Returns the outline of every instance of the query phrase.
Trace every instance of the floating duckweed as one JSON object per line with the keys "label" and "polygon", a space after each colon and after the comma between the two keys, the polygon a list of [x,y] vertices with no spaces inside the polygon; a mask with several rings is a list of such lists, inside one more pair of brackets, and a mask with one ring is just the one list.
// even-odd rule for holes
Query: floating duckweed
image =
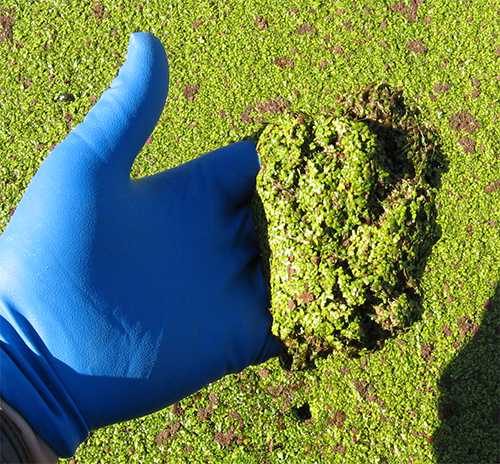
{"label": "floating duckweed", "polygon": [[416,112],[406,108],[401,94],[384,85],[368,88],[339,101],[336,110],[324,115],[289,114],[278,124],[268,125],[261,134],[257,146],[262,165],[257,181],[257,194],[253,205],[255,220],[269,282],[274,333],[287,346],[295,367],[300,367],[322,354],[336,350],[355,355],[361,350],[374,349],[385,339],[412,324],[421,314],[419,279],[432,246],[438,238],[434,192],[439,165],[436,137],[432,131],[416,124]]}

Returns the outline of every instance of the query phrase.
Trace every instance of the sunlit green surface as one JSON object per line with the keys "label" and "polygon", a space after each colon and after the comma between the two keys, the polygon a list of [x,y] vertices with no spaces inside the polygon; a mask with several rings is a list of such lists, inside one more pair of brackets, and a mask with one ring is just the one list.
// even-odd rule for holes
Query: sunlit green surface
{"label": "sunlit green surface", "polygon": [[[134,176],[148,175],[196,157],[205,152],[254,133],[264,121],[277,121],[284,111],[322,112],[333,105],[336,94],[380,81],[403,89],[404,95],[422,109],[422,120],[433,125],[443,138],[443,151],[449,163],[437,199],[441,239],[434,247],[421,283],[425,294],[423,319],[402,336],[388,341],[382,350],[352,362],[338,356],[318,361],[316,370],[291,374],[283,371],[277,360],[224,379],[177,405],[151,416],[96,432],[80,447],[73,461],[82,463],[115,462],[238,462],[459,463],[493,463],[499,459],[499,350],[500,172],[499,99],[500,77],[500,5],[498,1],[324,1],[225,1],[186,0],[137,2],[4,0],[0,12],[0,225],[3,229],[34,172],[51,149],[81,120],[123,64],[130,32],[151,31],[161,39],[170,58],[170,93],[162,118],[132,170]],[[75,102],[55,102],[61,92],[74,94]]]}

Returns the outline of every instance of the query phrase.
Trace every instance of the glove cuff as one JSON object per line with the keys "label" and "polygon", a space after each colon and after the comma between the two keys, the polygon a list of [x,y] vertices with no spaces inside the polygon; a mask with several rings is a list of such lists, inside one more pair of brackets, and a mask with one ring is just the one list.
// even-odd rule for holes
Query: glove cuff
{"label": "glove cuff", "polygon": [[22,436],[20,429],[10,420],[1,407],[0,408],[0,464],[10,464],[25,463],[29,464],[33,462],[29,449]]}

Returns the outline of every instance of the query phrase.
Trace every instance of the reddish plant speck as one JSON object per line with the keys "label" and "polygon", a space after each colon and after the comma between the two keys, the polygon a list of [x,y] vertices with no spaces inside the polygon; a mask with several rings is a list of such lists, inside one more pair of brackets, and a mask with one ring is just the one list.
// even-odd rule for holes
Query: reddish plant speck
{"label": "reddish plant speck", "polygon": [[191,23],[191,28],[192,26],[193,30],[196,30],[202,23],[203,25],[203,20],[199,19],[201,20],[199,20],[195,22]]}
{"label": "reddish plant speck", "polygon": [[306,304],[312,302],[314,299],[314,295],[310,292],[304,292],[298,297],[302,303]]}
{"label": "reddish plant speck", "polygon": [[252,120],[248,114],[249,113],[243,112],[240,117],[241,117],[241,120],[246,124],[251,124]]}
{"label": "reddish plant speck", "polygon": [[161,445],[165,445],[168,443],[169,439],[174,439],[176,438],[175,433],[179,430],[181,426],[181,422],[177,422],[168,426],[165,430],[159,432],[155,440],[156,445],[161,446]]}
{"label": "reddish plant speck", "polygon": [[485,193],[491,193],[500,189],[500,181],[498,180],[486,188],[484,189]]}
{"label": "reddish plant speck", "polygon": [[313,25],[308,24],[310,23],[305,22],[301,25],[297,26],[296,31],[297,34],[302,35],[306,34],[311,34],[316,31],[316,27]]}
{"label": "reddish plant speck", "polygon": [[440,94],[444,92],[448,92],[451,87],[452,86],[446,83],[442,84],[439,83],[435,85],[433,91],[438,94]]}
{"label": "reddish plant speck", "polygon": [[395,12],[400,13],[405,16],[408,21],[411,22],[415,21],[418,17],[418,7],[422,2],[424,0],[418,0],[414,1],[411,1],[409,6],[407,6],[402,2],[398,2],[391,5],[390,8]]}
{"label": "reddish plant speck", "polygon": [[236,436],[232,430],[230,430],[226,433],[219,432],[215,435],[214,440],[218,442],[223,446],[227,446]]}
{"label": "reddish plant speck", "polygon": [[212,392],[210,392],[208,396],[209,401],[212,407],[216,405],[219,403],[219,398]]}
{"label": "reddish plant speck", "polygon": [[187,100],[193,100],[195,99],[195,95],[199,92],[199,85],[195,84],[193,85],[185,85],[182,89],[182,91],[184,95]]}
{"label": "reddish plant speck", "polygon": [[258,373],[259,373],[260,376],[264,378],[268,378],[269,376],[270,371],[267,369],[260,369]]}
{"label": "reddish plant speck", "polygon": [[256,109],[259,113],[263,114],[268,113],[274,114],[279,113],[277,114],[282,114],[291,107],[291,103],[281,97],[278,97],[274,100],[268,99],[262,103],[258,101],[256,103]]}
{"label": "reddish plant speck", "polygon": [[462,110],[457,113],[450,116],[450,129],[457,131],[464,131],[470,134],[472,134],[480,127],[479,123],[475,119],[467,110]]}
{"label": "reddish plant speck", "polygon": [[287,67],[293,68],[295,67],[294,63],[291,59],[284,57],[280,57],[282,58],[275,58],[273,62],[276,65],[283,69],[284,69]]}
{"label": "reddish plant speck", "polygon": [[92,9],[94,17],[94,18],[99,19],[101,19],[103,16],[104,6],[99,4],[96,1]]}
{"label": "reddish plant speck", "polygon": [[6,15],[0,15],[0,25],[2,28],[0,31],[0,43],[1,43],[6,40],[10,40],[11,39],[13,34],[12,31],[12,27],[15,21],[13,17]]}
{"label": "reddish plant speck", "polygon": [[334,46],[328,49],[334,53],[332,54],[345,54],[345,53],[344,49],[340,46]]}
{"label": "reddish plant speck", "polygon": [[407,43],[407,48],[411,51],[417,56],[421,55],[419,54],[424,54],[427,50],[427,49],[423,44],[422,39],[417,39],[419,40],[409,40]]}
{"label": "reddish plant speck", "polygon": [[254,25],[255,25],[260,29],[258,30],[263,30],[268,28],[268,24],[266,20],[264,20],[262,16],[258,16],[254,21]]}
{"label": "reddish plant speck", "polygon": [[208,407],[202,408],[201,407],[198,411],[198,414],[200,421],[204,421],[208,418],[209,414],[213,413],[213,409],[209,406]]}
{"label": "reddish plant speck", "polygon": [[332,451],[334,454],[338,453],[342,455],[344,455],[346,452],[346,447],[339,445],[341,444],[337,444],[332,447]]}
{"label": "reddish plant speck", "polygon": [[476,152],[476,142],[473,140],[465,136],[464,136],[459,140],[459,144],[463,147],[463,152],[466,154],[471,154]]}

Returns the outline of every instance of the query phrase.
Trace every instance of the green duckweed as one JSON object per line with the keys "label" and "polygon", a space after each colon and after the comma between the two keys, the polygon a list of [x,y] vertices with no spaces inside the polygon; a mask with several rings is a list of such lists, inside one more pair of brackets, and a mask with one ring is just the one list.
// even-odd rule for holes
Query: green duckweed
{"label": "green duckweed", "polygon": [[372,86],[340,100],[335,110],[323,115],[288,114],[278,123],[268,125],[261,134],[257,146],[262,165],[257,181],[257,197],[254,202],[257,228],[269,281],[274,334],[284,342],[295,367],[303,366],[320,355],[334,350],[352,354],[376,348],[383,340],[408,327],[420,317],[422,296],[419,281],[432,246],[439,237],[434,199],[440,164],[437,137],[431,130],[416,123],[416,110],[406,108],[401,93],[384,85]]}

